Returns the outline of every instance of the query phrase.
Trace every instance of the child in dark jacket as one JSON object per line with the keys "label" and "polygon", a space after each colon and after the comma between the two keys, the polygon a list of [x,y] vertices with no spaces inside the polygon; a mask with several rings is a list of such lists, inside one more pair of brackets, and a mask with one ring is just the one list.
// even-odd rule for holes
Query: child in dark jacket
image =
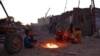
{"label": "child in dark jacket", "polygon": [[30,38],[27,34],[24,39],[24,47],[27,48],[33,48],[33,46],[31,42],[30,43]]}
{"label": "child in dark jacket", "polygon": [[26,30],[25,32],[26,34],[24,40],[24,44],[25,48],[33,48],[35,44],[37,41],[38,40],[34,40],[33,37],[34,34],[32,30]]}

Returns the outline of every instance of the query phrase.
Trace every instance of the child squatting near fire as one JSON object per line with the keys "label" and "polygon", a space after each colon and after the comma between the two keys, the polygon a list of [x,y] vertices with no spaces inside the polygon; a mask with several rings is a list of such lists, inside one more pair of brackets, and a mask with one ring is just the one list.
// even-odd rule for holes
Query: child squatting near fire
{"label": "child squatting near fire", "polygon": [[82,42],[81,37],[82,39],[82,34],[81,30],[77,27],[73,27],[72,31],[73,29],[73,32],[71,34],[70,32],[67,28],[65,31],[62,31],[59,27],[56,33],[56,40],[62,42],[64,41],[70,43],[68,42],[73,43],[81,43]]}
{"label": "child squatting near fire", "polygon": [[26,36],[25,34],[24,41],[24,47],[27,48],[33,48],[35,45],[37,41],[38,40],[36,40],[33,38],[34,34],[33,30],[28,30],[28,28],[25,32]]}

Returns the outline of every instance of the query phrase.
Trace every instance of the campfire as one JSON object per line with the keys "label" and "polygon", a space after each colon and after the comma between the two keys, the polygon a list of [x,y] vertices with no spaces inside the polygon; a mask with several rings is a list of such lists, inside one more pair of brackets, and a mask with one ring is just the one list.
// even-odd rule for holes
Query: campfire
{"label": "campfire", "polygon": [[59,48],[59,45],[58,45],[54,43],[46,43],[46,44],[42,46],[45,48]]}
{"label": "campfire", "polygon": [[47,48],[51,49],[56,48],[60,48],[66,46],[66,43],[56,42],[53,41],[49,42],[45,42],[41,43],[41,45],[43,48]]}

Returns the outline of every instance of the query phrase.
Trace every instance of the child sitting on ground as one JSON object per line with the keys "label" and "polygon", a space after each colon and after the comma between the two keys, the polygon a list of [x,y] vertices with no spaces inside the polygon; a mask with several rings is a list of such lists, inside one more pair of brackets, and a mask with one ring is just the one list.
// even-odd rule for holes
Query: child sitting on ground
{"label": "child sitting on ground", "polygon": [[65,41],[69,43],[70,41],[71,43],[71,38],[72,40],[71,35],[68,29],[66,29],[63,34],[63,41]]}
{"label": "child sitting on ground", "polygon": [[56,34],[56,40],[58,41],[62,41],[64,39],[62,37],[63,33],[61,29],[62,28],[58,28]]}
{"label": "child sitting on ground", "polygon": [[73,28],[72,38],[75,39],[71,42],[74,43],[81,43],[82,39],[81,41],[82,35],[82,33],[80,29],[78,28]]}
{"label": "child sitting on ground", "polygon": [[31,30],[26,30],[25,33],[26,34],[24,38],[24,47],[27,48],[33,48],[34,46],[34,42],[35,44],[36,40],[33,40],[33,31]]}

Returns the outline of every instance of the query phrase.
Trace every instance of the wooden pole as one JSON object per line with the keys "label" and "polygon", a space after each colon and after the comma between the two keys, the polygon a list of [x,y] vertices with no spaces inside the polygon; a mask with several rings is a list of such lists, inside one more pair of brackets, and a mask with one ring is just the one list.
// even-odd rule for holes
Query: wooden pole
{"label": "wooden pole", "polygon": [[67,0],[66,1],[64,11],[65,12],[67,4]]}
{"label": "wooden pole", "polygon": [[80,0],[78,2],[78,9],[80,5]]}
{"label": "wooden pole", "polygon": [[93,22],[93,32],[96,32],[96,20],[95,9],[95,4],[94,0],[91,0],[91,8],[92,6],[91,10],[92,8],[92,12]]}
{"label": "wooden pole", "polygon": [[9,19],[10,21],[9,16],[1,0],[0,1],[0,3],[8,19],[8,21]]}

